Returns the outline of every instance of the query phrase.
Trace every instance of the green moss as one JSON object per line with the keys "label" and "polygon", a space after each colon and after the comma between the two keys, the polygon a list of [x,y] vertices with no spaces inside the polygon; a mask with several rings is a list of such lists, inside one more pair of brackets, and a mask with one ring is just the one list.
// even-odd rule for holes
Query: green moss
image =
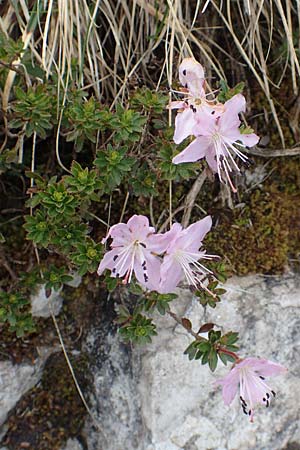
{"label": "green moss", "polygon": [[253,273],[278,273],[283,272],[292,260],[299,260],[300,248],[300,183],[299,158],[281,158],[273,161],[269,170],[274,170],[271,177],[262,187],[242,196],[241,201],[246,205],[242,208],[235,208],[231,210],[223,210],[216,207],[211,211],[213,215],[218,218],[218,223],[206,240],[206,245],[209,251],[220,255],[227,261],[230,271],[235,274],[242,275]]}

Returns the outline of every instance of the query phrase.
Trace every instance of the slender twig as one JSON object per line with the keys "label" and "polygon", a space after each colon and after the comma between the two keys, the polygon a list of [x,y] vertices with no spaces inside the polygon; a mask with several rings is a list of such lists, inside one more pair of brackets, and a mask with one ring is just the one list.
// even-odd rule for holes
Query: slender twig
{"label": "slender twig", "polygon": [[88,214],[96,220],[98,221],[107,227],[109,227],[109,224],[100,218],[96,215],[92,213],[89,211],[88,210]]}
{"label": "slender twig", "polygon": [[[163,223],[159,229],[159,233],[163,232],[167,227],[170,222],[170,218],[168,216],[168,219]],[[176,216],[175,215],[184,209],[184,205],[181,205],[172,212],[172,218]]]}
{"label": "slender twig", "polygon": [[129,191],[128,191],[125,198],[122,210],[119,221],[121,223],[122,221],[126,210],[127,204],[129,197]]}
{"label": "slender twig", "polygon": [[154,217],[153,208],[153,198],[154,198],[152,194],[149,201],[149,211],[151,223],[151,225],[155,227],[156,229],[156,225]]}
{"label": "slender twig", "polygon": [[[159,232],[163,232],[170,222],[170,218],[171,217],[172,220],[174,216],[178,213],[183,210],[186,210],[186,214],[187,220],[184,221],[184,223],[182,219],[182,224],[186,226],[188,226],[187,225],[189,221],[191,212],[196,198],[207,176],[207,172],[204,170],[199,176],[194,183],[192,187],[185,198],[184,204],[179,206],[179,207],[174,210],[171,215],[160,227]],[[197,191],[198,188],[198,193]]]}
{"label": "slender twig", "polygon": [[185,326],[185,322],[172,311],[170,310],[166,312],[169,314],[167,315],[169,315],[180,325],[191,335],[197,340],[200,341],[206,340],[200,336],[189,327],[187,326]]}
{"label": "slender twig", "polygon": [[1,253],[3,252],[1,250],[0,253],[0,265],[2,265],[6,270],[9,274],[11,276],[12,280],[17,281],[17,276],[13,270],[10,266],[5,255]]}
{"label": "slender twig", "polygon": [[268,158],[269,157],[273,157],[292,156],[296,156],[300,155],[300,147],[289,148],[285,149],[274,149],[262,148],[255,146],[254,147],[248,148],[243,148],[243,151],[249,154]]}
{"label": "slender twig", "polygon": [[[194,332],[190,326],[186,324],[184,320],[177,316],[173,311],[169,310],[170,311],[167,311],[168,315],[170,316],[180,325],[186,330],[188,334],[192,335],[197,341],[208,341],[204,338],[198,335],[198,333]],[[239,362],[240,358],[237,354],[226,349],[221,346],[217,348],[217,352],[223,353],[228,355],[235,359],[235,362]]]}
{"label": "slender twig", "polygon": [[192,187],[187,195],[185,199],[184,211],[182,221],[182,225],[184,228],[188,226],[190,219],[193,207],[197,197],[207,177],[207,173],[206,169],[204,169],[197,178],[194,183]]}
{"label": "slender twig", "polygon": [[93,423],[97,430],[103,432],[100,427],[86,401],[78,382],[68,355],[63,340],[57,321],[51,307],[50,308],[51,317],[55,327],[60,343],[67,364],[75,385],[83,404],[92,420]]}
{"label": "slender twig", "polygon": [[237,354],[226,349],[222,347],[218,347],[217,351],[220,353],[222,353],[230,356],[234,358],[236,362],[240,360],[240,358]]}
{"label": "slender twig", "polygon": [[[14,71],[20,75],[22,76],[25,74],[20,70],[19,70],[18,66],[17,68],[14,64],[10,63],[7,63],[1,60],[0,61],[0,65],[3,66],[8,69]],[[21,64],[20,66],[22,67]]]}
{"label": "slender twig", "polygon": [[169,226],[171,229],[172,225],[172,216],[173,218],[172,211],[172,180],[169,180]]}

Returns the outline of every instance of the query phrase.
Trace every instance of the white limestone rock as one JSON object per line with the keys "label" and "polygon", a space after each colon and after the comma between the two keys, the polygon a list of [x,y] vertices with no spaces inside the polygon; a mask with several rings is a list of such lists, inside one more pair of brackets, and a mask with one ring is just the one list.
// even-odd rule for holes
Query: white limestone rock
{"label": "white limestone rock", "polygon": [[66,445],[63,450],[83,450],[82,446],[81,445],[78,441],[77,439],[68,439]]}
{"label": "white limestone rock", "polygon": [[45,286],[41,286],[37,292],[31,296],[31,312],[34,317],[40,317],[47,318],[51,316],[50,307],[53,312],[55,316],[59,314],[63,303],[63,299],[61,295],[62,287],[56,292],[53,288],[49,297],[46,296]]}
{"label": "white limestone rock", "polygon": [[225,407],[222,401],[221,390],[214,387],[213,382],[228,372],[228,368],[220,365],[215,375],[197,361],[190,361],[182,354],[191,340],[180,326],[176,325],[170,318],[159,318],[159,335],[142,355],[142,371],[139,383],[142,414],[151,442],[139,448],[150,450],[265,450],[284,449],[288,442],[300,442],[299,408],[300,398],[299,379],[300,369],[299,352],[300,330],[299,305],[300,293],[300,279],[290,273],[283,277],[270,277],[250,276],[243,278],[233,278],[225,285],[228,291],[223,301],[213,310],[209,309],[205,311],[188,292],[181,291],[179,301],[171,306],[181,313],[185,309],[184,316],[191,320],[195,330],[204,322],[212,322],[222,325],[224,331],[231,330],[240,332],[241,355],[262,357],[279,362],[289,369],[288,375],[271,378],[270,384],[278,394],[275,400],[268,409],[257,408],[253,425],[242,412],[238,402],[231,407]]}
{"label": "white limestone rock", "polygon": [[14,364],[9,361],[0,361],[0,426],[4,423],[10,410],[14,407],[19,400],[26,392],[37,384],[41,377],[44,364],[48,357],[52,353],[52,349],[39,349],[40,357],[36,360],[34,364],[29,364],[25,363],[19,364]]}
{"label": "white limestone rock", "polygon": [[256,408],[254,424],[243,414],[238,401],[229,408],[223,405],[220,387],[214,387],[214,381],[228,373],[229,367],[220,365],[214,375],[198,361],[190,361],[183,353],[192,338],[171,317],[156,315],[155,320],[158,326],[158,336],[153,339],[153,343],[143,347],[123,345],[112,321],[112,302],[107,302],[99,314],[95,312],[98,321],[88,337],[86,348],[94,362],[91,369],[94,379],[94,395],[87,400],[100,429],[96,429],[88,418],[84,432],[88,450],[296,450],[300,450],[300,409],[300,363],[299,354],[300,332],[299,302],[300,296],[300,275],[287,274],[280,277],[249,276],[241,278],[232,278],[226,285],[227,293],[214,310],[202,308],[189,291],[179,290],[179,299],[170,306],[179,316],[189,318],[196,331],[202,323],[213,322],[221,326],[223,332],[231,330],[240,332],[240,355],[263,357],[285,365],[289,369],[288,374],[270,379],[270,385],[278,393],[269,408]]}
{"label": "white limestone rock", "polygon": [[68,274],[73,277],[72,280],[65,282],[66,285],[71,287],[78,288],[82,281],[82,276],[79,275],[78,272],[73,272],[73,271]]}

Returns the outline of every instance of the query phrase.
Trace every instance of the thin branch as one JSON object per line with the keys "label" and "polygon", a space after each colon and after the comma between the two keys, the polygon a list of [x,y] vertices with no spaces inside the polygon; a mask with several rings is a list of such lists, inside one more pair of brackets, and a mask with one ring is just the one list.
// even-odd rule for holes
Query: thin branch
{"label": "thin branch", "polygon": [[[170,222],[170,218],[168,216],[168,219],[163,223],[159,229],[159,233],[162,233],[166,228]],[[172,212],[172,218],[179,212],[183,210],[184,209],[184,205],[181,205]]]}
{"label": "thin branch", "polygon": [[226,349],[222,347],[218,347],[217,351],[218,353],[222,353],[230,356],[234,358],[236,363],[237,362],[241,360],[241,359],[237,354]]}
{"label": "thin branch", "polygon": [[204,169],[197,178],[194,183],[192,187],[187,195],[185,199],[184,212],[182,220],[182,225],[185,229],[188,226],[193,207],[197,197],[207,177],[207,173],[206,169]]}
{"label": "thin branch", "polygon": [[293,156],[295,156],[300,155],[300,147],[296,147],[287,149],[274,149],[262,148],[255,146],[254,147],[248,148],[243,148],[243,151],[251,155],[254,155],[268,158],[269,157]]}
{"label": "thin branch", "polygon": [[75,385],[79,395],[87,411],[93,422],[93,423],[97,430],[103,432],[99,424],[96,420],[93,414],[86,401],[81,389],[79,385],[76,377],[73,368],[66,350],[60,330],[54,314],[52,310],[52,308],[50,308],[51,317],[55,327],[60,343],[64,356],[73,379]]}
{"label": "thin branch", "polygon": [[185,325],[185,322],[172,311],[170,310],[168,311],[167,312],[169,316],[170,316],[180,325],[191,335],[197,340],[200,341],[206,341],[205,339],[200,336],[189,327]]}
{"label": "thin branch", "polygon": [[7,261],[7,259],[4,254],[3,255],[1,250],[0,257],[0,265],[2,265],[6,270],[9,274],[13,281],[17,281],[17,276],[13,270],[10,266]]}
{"label": "thin branch", "polygon": [[121,214],[119,221],[121,223],[123,219],[126,209],[130,193],[129,195],[129,191],[128,190],[124,201],[124,202]]}

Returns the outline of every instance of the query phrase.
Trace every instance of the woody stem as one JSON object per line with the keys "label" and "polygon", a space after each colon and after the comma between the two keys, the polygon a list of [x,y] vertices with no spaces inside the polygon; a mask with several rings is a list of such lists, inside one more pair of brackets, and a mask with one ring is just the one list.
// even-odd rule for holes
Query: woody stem
{"label": "woody stem", "polygon": [[219,347],[217,351],[228,355],[232,357],[237,361],[241,358],[237,355],[237,354],[226,349],[222,347]]}
{"label": "woody stem", "polygon": [[199,341],[206,340],[200,336],[189,327],[190,326],[185,325],[185,324],[184,320],[179,317],[173,312],[170,310],[166,312],[180,325],[191,335],[197,340]]}

